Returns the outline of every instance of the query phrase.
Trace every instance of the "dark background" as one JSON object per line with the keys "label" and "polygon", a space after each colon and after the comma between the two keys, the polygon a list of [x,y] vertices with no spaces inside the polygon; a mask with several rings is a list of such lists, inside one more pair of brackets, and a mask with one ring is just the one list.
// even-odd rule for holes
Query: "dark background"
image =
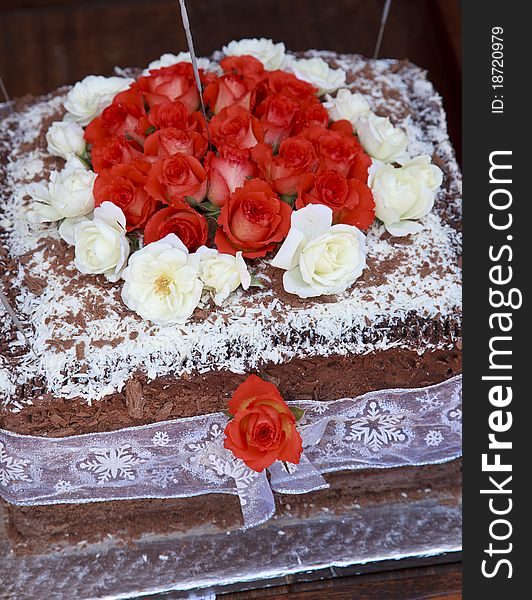
{"label": "dark background", "polygon": [[[0,73],[11,97],[48,92],[63,84],[71,84],[89,74],[111,74],[114,66],[145,66],[165,52],[176,52],[187,49],[178,11],[178,0],[0,0]],[[289,50],[316,48],[373,55],[384,0],[188,0],[188,9],[198,55],[208,55],[232,39],[262,36],[284,41]],[[393,0],[380,57],[407,58],[428,70],[430,78],[443,96],[452,140],[460,158],[461,134],[461,17],[459,0]]]}

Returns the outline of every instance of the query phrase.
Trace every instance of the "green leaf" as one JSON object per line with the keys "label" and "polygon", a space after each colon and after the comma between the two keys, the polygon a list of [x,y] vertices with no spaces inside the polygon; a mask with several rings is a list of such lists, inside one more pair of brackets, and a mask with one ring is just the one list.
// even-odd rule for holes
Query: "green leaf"
{"label": "green leaf", "polygon": [[198,210],[199,210],[205,214],[205,216],[210,217],[217,218],[220,213],[220,207],[219,207],[208,200],[205,200],[197,205]]}
{"label": "green leaf", "polygon": [[198,208],[199,206],[199,204],[196,199],[190,196],[185,196],[184,198],[185,202],[191,206],[193,208]]}
{"label": "green leaf", "polygon": [[141,241],[139,236],[132,235],[128,235],[126,236],[129,242],[131,250],[131,254],[139,250],[140,248],[140,241]]}
{"label": "green leaf", "polygon": [[265,288],[266,286],[264,282],[257,276],[252,274],[251,277],[250,287],[252,287]]}
{"label": "green leaf", "polygon": [[148,136],[155,132],[156,131],[156,127],[155,126],[151,126],[145,130],[145,135]]}
{"label": "green leaf", "polygon": [[280,199],[291,207],[293,208],[295,204],[295,201],[297,197],[297,193],[292,195],[282,195],[281,194]]}
{"label": "green leaf", "polygon": [[230,410],[223,410],[222,413],[231,419],[232,419],[234,415],[233,415],[228,411]]}
{"label": "green leaf", "polygon": [[296,421],[300,421],[303,417],[304,416],[306,411],[298,407],[292,406],[289,408],[296,419]]}

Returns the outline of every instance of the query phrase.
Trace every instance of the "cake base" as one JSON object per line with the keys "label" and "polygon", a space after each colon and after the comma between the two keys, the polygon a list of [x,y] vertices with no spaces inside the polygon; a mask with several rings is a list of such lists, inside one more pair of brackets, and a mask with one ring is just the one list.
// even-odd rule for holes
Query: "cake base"
{"label": "cake base", "polygon": [[[355,565],[356,572],[364,571],[377,561],[433,556],[461,550],[460,461],[455,461],[444,465],[338,474],[330,479],[334,489],[298,496],[277,497],[277,515],[262,526],[246,531],[231,529],[227,531],[211,525],[196,526],[184,531],[165,526],[165,533],[143,536],[138,540],[125,543],[110,535],[98,544],[91,543],[85,538],[76,543],[69,541],[66,532],[73,524],[56,522],[56,543],[40,551],[35,545],[30,553],[21,538],[15,543],[9,542],[1,528],[3,507],[0,503],[0,553],[2,565],[2,580],[6,594],[19,600],[61,597],[68,588],[70,597],[113,598],[175,590],[204,589],[213,592],[265,586],[283,582],[280,577],[314,579],[327,568],[327,576],[336,575],[339,568]],[[168,501],[151,501],[151,512],[130,514],[129,519],[151,519]],[[98,526],[109,527],[117,516],[110,511],[98,524],[92,524],[92,532]],[[326,506],[339,486],[334,507]],[[212,496],[218,502],[233,499],[227,496]],[[88,520],[86,508],[77,513]],[[44,520],[41,527],[49,527],[51,522]],[[175,598],[187,598],[184,591]],[[90,533],[91,527],[86,522],[85,531]],[[55,507],[65,516],[64,507]],[[45,518],[48,507],[40,515]],[[127,503],[130,509],[137,503]]]}

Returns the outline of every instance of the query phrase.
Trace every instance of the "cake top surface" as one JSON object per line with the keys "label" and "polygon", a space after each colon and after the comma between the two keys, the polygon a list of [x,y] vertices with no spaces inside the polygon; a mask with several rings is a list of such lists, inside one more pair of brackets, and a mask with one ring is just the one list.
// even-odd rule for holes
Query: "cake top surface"
{"label": "cake top surface", "polygon": [[67,89],[21,103],[16,112],[3,116],[0,131],[3,183],[0,193],[0,271],[5,291],[27,327],[33,347],[30,352],[0,304],[0,333],[6,339],[0,355],[0,399],[11,410],[20,410],[42,392],[65,398],[81,398],[91,403],[121,389],[136,371],[143,371],[151,380],[163,375],[220,369],[243,372],[263,363],[278,363],[297,356],[364,353],[396,347],[423,350],[455,343],[452,323],[459,320],[461,295],[459,252],[460,233],[457,229],[461,198],[461,178],[446,131],[446,122],[441,100],[422,70],[409,63],[392,60],[370,60],[357,56],[313,51],[306,56],[318,56],[347,72],[346,88],[364,95],[375,113],[388,117],[407,133],[409,155],[427,154],[443,170],[443,183],[436,196],[435,209],[421,219],[422,231],[406,238],[393,237],[376,221],[367,232],[367,268],[351,287],[339,295],[302,299],[283,290],[282,273],[270,265],[270,257],[255,260],[249,270],[263,281],[263,287],[236,291],[219,307],[205,296],[191,318],[182,324],[157,325],[138,316],[123,304],[120,284],[107,281],[102,275],[83,275],[74,267],[73,248],[60,238],[56,224],[35,224],[31,218],[27,184],[45,179],[64,162],[47,152],[45,133],[52,122],[62,119]]}

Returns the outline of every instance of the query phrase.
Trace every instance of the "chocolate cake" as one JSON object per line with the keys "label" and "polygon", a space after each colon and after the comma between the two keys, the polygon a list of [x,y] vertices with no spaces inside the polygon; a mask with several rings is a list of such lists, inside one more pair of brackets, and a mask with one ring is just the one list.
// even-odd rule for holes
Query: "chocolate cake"
{"label": "chocolate cake", "polygon": [[[347,72],[345,87],[366,97],[374,111],[407,133],[409,155],[427,154],[443,173],[443,183],[436,195],[434,209],[421,219],[423,227],[417,234],[401,237],[390,234],[378,221],[367,230],[367,268],[351,287],[338,295],[303,299],[284,290],[282,271],[271,266],[269,257],[253,259],[253,272],[263,286],[237,290],[220,307],[205,299],[184,324],[157,325],[138,316],[123,303],[120,286],[99,275],[82,274],[74,267],[74,249],[60,237],[56,224],[32,223],[27,184],[46,179],[65,162],[47,152],[46,133],[52,122],[63,119],[67,87],[43,97],[27,97],[16,101],[12,112],[4,110],[0,123],[0,276],[4,292],[26,328],[31,348],[0,304],[0,429],[24,435],[59,437],[116,430],[127,427],[224,411],[234,390],[253,372],[276,385],[284,399],[330,401],[391,388],[417,388],[439,383],[461,373],[461,319],[460,230],[461,176],[448,138],[442,102],[423,70],[406,61],[366,59],[360,56],[311,51],[303,56],[323,58],[330,66]],[[234,528],[242,525],[237,499],[227,495],[205,495],[190,498],[133,500],[74,505],[18,506],[3,502],[9,533],[19,548],[30,549],[112,535],[124,539],[199,526]],[[275,494],[278,510],[295,514],[355,502],[383,502],[425,489],[455,502],[459,487],[459,466],[453,462],[441,465],[327,474],[331,488],[299,496]]]}

